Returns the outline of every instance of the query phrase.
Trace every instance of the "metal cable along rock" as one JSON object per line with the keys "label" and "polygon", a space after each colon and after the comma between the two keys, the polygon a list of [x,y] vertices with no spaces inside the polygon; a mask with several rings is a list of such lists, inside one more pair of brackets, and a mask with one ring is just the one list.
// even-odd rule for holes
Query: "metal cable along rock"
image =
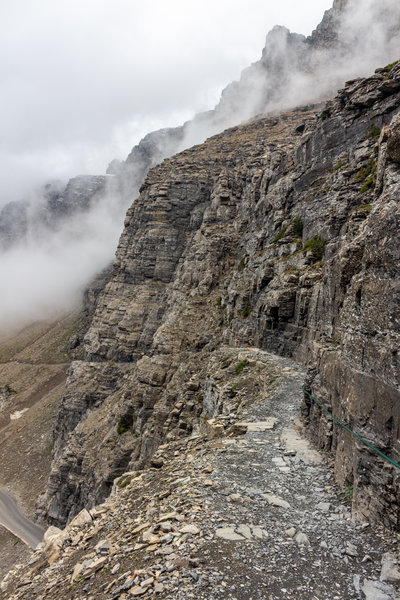
{"label": "metal cable along rock", "polygon": [[334,415],[318,400],[307,391],[303,385],[302,389],[305,394],[331,417],[335,421],[343,428],[345,429],[362,442],[396,467],[400,469],[400,464],[395,461],[389,457],[366,440],[347,426],[342,422]]}

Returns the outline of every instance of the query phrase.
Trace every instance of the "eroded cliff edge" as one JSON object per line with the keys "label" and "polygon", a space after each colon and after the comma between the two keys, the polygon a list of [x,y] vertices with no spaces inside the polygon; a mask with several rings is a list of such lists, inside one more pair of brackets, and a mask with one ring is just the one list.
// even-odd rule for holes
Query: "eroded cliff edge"
{"label": "eroded cliff edge", "polygon": [[[220,347],[254,346],[294,357],[310,366],[306,386],[345,422],[398,461],[399,395],[398,343],[399,339],[399,137],[400,65],[393,65],[369,78],[352,81],[325,107],[307,107],[274,116],[268,116],[228,130],[150,170],[137,201],[129,208],[110,282],[100,300],[86,339],[86,360],[73,363],[56,426],[53,465],[45,497],[40,500],[39,514],[55,524],[65,524],[83,505],[92,506],[109,494],[114,478],[149,461],[161,442],[190,434],[202,418],[238,409],[234,390],[215,385],[208,369]],[[364,517],[399,527],[399,476],[395,468],[369,452],[331,423],[305,400],[302,415],[313,440],[336,456],[336,477],[343,486],[353,486],[353,509]]]}

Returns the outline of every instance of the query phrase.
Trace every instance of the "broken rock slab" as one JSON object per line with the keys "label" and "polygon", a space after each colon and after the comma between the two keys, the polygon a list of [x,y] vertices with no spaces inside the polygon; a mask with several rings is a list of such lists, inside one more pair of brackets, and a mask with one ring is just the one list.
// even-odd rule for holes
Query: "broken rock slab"
{"label": "broken rock slab", "polygon": [[235,424],[238,426],[247,428],[247,432],[252,433],[257,432],[261,432],[273,430],[275,426],[278,422],[277,418],[272,417],[264,421],[252,422],[242,422]]}
{"label": "broken rock slab", "polygon": [[400,571],[398,567],[398,560],[393,554],[388,552],[383,555],[382,560],[382,568],[380,578],[381,581],[385,581],[395,583],[400,583]]}
{"label": "broken rock slab", "polygon": [[365,579],[362,587],[362,591],[364,592],[366,600],[394,600],[395,596],[392,588],[382,582],[370,580]]}
{"label": "broken rock slab", "polygon": [[271,505],[277,507],[279,507],[285,509],[289,509],[291,508],[289,503],[281,498],[275,495],[271,494],[263,494],[265,493],[261,494],[261,498],[265,500]]}
{"label": "broken rock slab", "polygon": [[311,447],[310,443],[297,432],[293,427],[285,428],[282,434],[282,440],[288,453],[294,454],[304,463],[308,465],[319,465],[322,461],[321,455]]}
{"label": "broken rock slab", "polygon": [[237,534],[234,529],[235,528],[227,527],[225,528],[220,528],[216,530],[216,536],[222,539],[228,540],[231,541],[245,541],[245,538],[241,535]]}

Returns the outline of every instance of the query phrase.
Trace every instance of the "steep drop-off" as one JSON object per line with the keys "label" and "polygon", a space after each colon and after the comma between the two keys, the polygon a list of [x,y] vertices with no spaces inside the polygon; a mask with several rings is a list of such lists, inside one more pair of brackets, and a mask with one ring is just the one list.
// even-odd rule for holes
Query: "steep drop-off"
{"label": "steep drop-off", "polygon": [[[190,434],[204,417],[241,409],[234,401],[236,390],[216,388],[208,374],[208,367],[221,347],[254,346],[294,357],[310,367],[306,386],[347,424],[398,461],[399,393],[398,341],[399,333],[399,138],[400,64],[378,70],[372,78],[350,81],[334,100],[322,107],[305,107],[282,114],[263,117],[227,131],[181,153],[150,170],[136,202],[129,208],[110,280],[101,296],[85,341],[86,359],[72,364],[56,427],[54,459],[46,493],[41,499],[38,513],[52,524],[65,524],[84,506],[93,506],[109,494],[114,479],[125,471],[145,465],[162,442]],[[329,422],[305,399],[302,414],[312,438],[336,456],[336,477],[342,485],[353,489],[353,509],[363,517],[399,527],[399,491],[397,470]]]}

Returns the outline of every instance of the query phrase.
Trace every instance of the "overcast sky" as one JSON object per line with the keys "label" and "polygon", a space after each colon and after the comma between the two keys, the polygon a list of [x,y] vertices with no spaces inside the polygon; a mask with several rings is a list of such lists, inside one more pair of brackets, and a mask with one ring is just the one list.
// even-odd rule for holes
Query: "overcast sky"
{"label": "overcast sky", "polygon": [[238,78],[242,69],[260,57],[266,34],[277,23],[299,33],[309,34],[321,20],[324,10],[331,8],[331,0],[216,0],[0,0],[0,205],[24,194],[34,185],[52,178],[64,178],[81,172],[103,173],[112,157],[125,158],[132,146],[147,132],[161,127],[180,124],[198,111],[212,108],[218,100],[221,90],[232,80]]}

